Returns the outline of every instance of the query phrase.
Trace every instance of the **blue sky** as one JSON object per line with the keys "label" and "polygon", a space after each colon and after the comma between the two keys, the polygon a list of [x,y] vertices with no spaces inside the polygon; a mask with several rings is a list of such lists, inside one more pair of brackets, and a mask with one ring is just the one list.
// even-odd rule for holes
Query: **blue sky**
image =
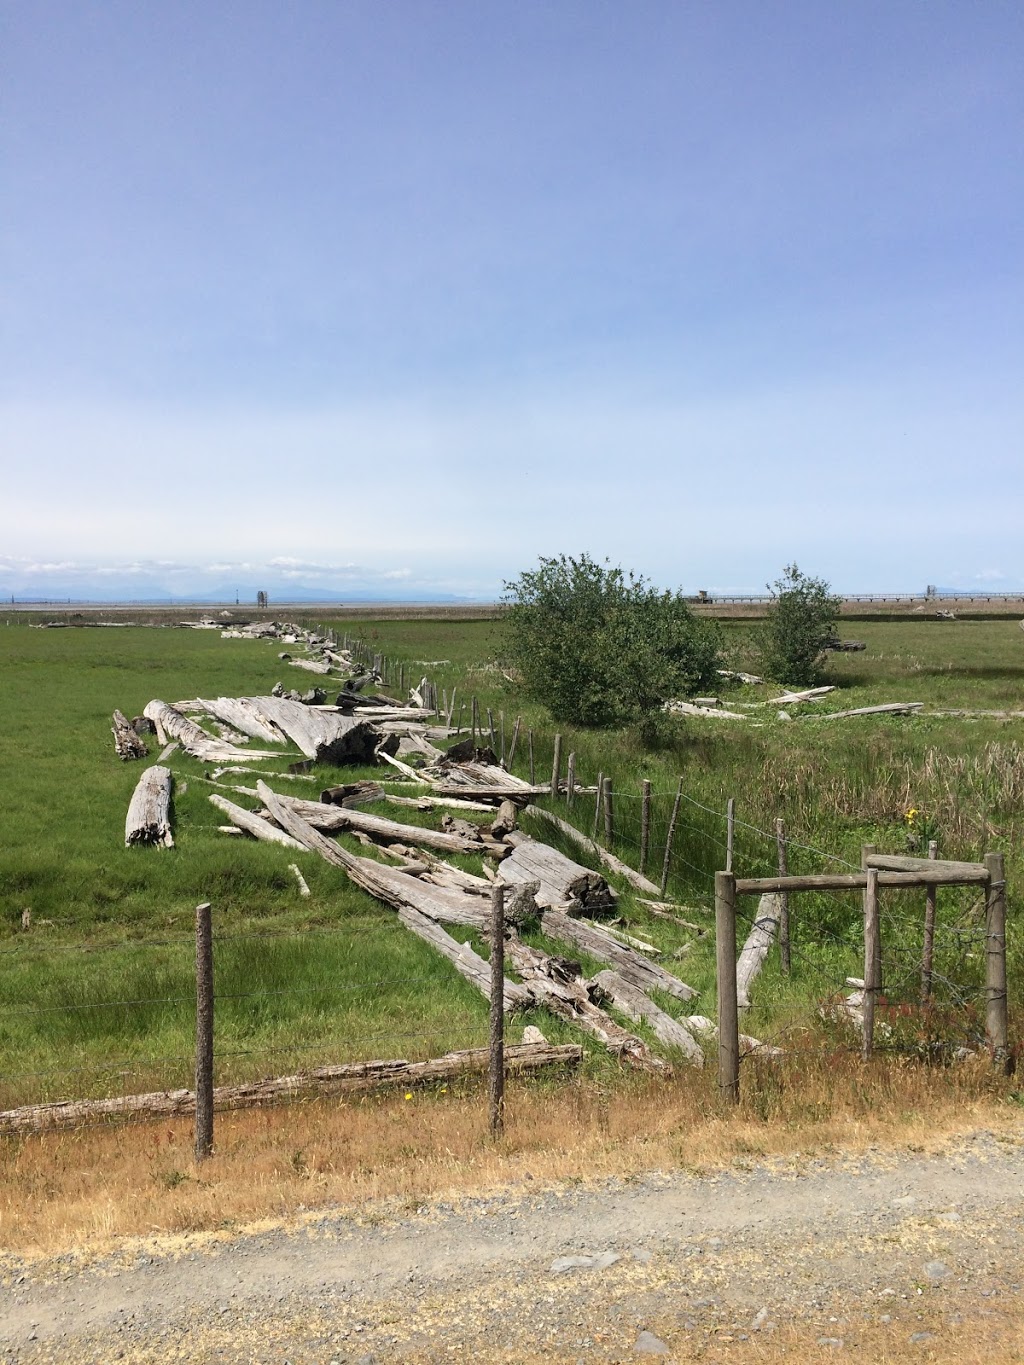
{"label": "blue sky", "polygon": [[488,597],[540,555],[588,550],[674,586],[757,590],[791,559],[846,591],[942,586],[1024,587],[1024,233],[1024,9],[1017,3],[739,3],[393,0],[389,3],[33,3],[8,5],[2,20],[2,250],[0,591],[137,594],[232,585]]}

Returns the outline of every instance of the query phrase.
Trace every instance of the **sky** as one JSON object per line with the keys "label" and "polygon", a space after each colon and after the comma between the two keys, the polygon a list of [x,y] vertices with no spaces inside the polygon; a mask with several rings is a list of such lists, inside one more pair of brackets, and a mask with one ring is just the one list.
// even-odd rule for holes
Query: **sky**
{"label": "sky", "polygon": [[646,575],[661,587],[756,593],[791,561],[843,591],[1024,588],[1024,9],[1017,0],[893,0],[824,4],[817,0],[503,0],[130,1],[14,0],[0,15],[0,595],[136,597],[213,592],[491,598],[540,556],[586,552]]}

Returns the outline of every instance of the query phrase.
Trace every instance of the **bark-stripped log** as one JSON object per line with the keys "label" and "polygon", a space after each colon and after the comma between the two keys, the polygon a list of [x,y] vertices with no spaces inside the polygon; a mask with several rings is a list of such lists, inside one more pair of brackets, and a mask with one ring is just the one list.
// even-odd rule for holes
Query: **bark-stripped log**
{"label": "bark-stripped log", "polygon": [[174,843],[170,825],[170,804],[172,777],[171,770],[158,764],[149,768],[141,775],[130,802],[125,823],[125,845],[152,844],[164,847],[173,847]]}
{"label": "bark-stripped log", "polygon": [[245,699],[280,730],[309,758],[316,762],[336,765],[373,763],[375,749],[382,736],[365,717],[346,716],[336,711],[313,707],[285,698],[266,696]]}
{"label": "bark-stripped log", "polygon": [[332,668],[330,664],[326,662],[309,659],[293,659],[289,661],[290,666],[296,667],[321,675],[328,675],[332,673]]}
{"label": "bark-stripped log", "polygon": [[278,795],[279,799],[296,811],[309,823],[322,832],[335,832],[341,830],[358,830],[384,842],[402,842],[416,844],[448,853],[488,853],[499,858],[507,852],[506,844],[483,838],[472,839],[461,835],[412,826],[364,811]]}
{"label": "bark-stripped log", "polygon": [[157,727],[158,736],[164,734],[176,740],[185,752],[203,761],[251,761],[264,758],[275,758],[281,756],[272,752],[243,749],[214,738],[175,708],[159,700],[151,700],[144,709],[144,713]]}
{"label": "bark-stripped log", "polygon": [[750,932],[737,962],[736,970],[737,982],[737,1003],[740,1008],[748,1008],[750,1004],[749,994],[751,986],[759,973],[770,949],[782,912],[782,895],[769,893],[761,896]]}
{"label": "bark-stripped log", "polygon": [[[330,1066],[246,1084],[216,1088],[213,1093],[215,1109],[223,1110],[251,1107],[314,1092],[357,1092],[385,1086],[408,1086],[485,1073],[489,1064],[489,1048],[451,1052],[441,1057],[420,1062],[374,1061]],[[71,1101],[29,1106],[0,1112],[0,1134],[5,1136],[67,1128],[104,1118],[141,1118],[182,1116],[195,1113],[195,1093],[188,1090],[173,1090],[99,1100]],[[555,1045],[532,1042],[505,1046],[505,1067],[510,1074],[522,1074],[550,1066],[577,1066],[582,1059],[582,1047],[574,1044]]]}
{"label": "bark-stripped log", "polygon": [[524,943],[513,933],[506,941],[506,958],[521,977],[537,1002],[587,1032],[624,1061],[637,1069],[671,1076],[671,1067],[661,1059],[652,1055],[644,1042],[611,1019],[590,997],[586,983],[574,972],[575,964],[568,964]]}
{"label": "bark-stripped log", "polygon": [[616,896],[603,877],[581,866],[550,846],[517,833],[511,833],[507,840],[514,845],[512,854],[503,861],[499,870],[499,879],[509,885],[538,881],[541,885],[536,899],[541,906],[570,906],[579,913],[591,916],[611,913],[615,908]]}
{"label": "bark-stripped log", "polygon": [[124,761],[134,760],[146,756],[148,752],[146,745],[126,717],[118,710],[114,710],[112,720],[112,731],[117,755]]}
{"label": "bark-stripped log", "polygon": [[572,944],[593,957],[610,964],[631,984],[644,991],[659,989],[681,1000],[696,999],[698,992],[656,963],[650,961],[634,950],[620,943],[598,925],[569,916],[559,910],[552,909],[544,912],[541,918],[541,928],[546,935]]}
{"label": "bark-stripped log", "polygon": [[580,847],[597,859],[611,871],[621,876],[635,889],[651,896],[659,896],[660,888],[644,876],[630,867],[573,826],[552,813],[540,807],[529,805],[523,813],[545,819],[551,823]]}
{"label": "bark-stripped log", "polygon": [[185,706],[179,704],[178,709],[200,710],[233,727],[245,734],[266,743],[287,744],[287,736],[271,719],[262,712],[258,704],[259,699],[246,697],[236,698],[219,697],[215,699],[199,698]]}
{"label": "bark-stripped log", "polygon": [[614,970],[606,970],[597,974],[590,983],[592,997],[597,992],[606,997],[629,1018],[635,1022],[646,1022],[661,1042],[680,1051],[693,1066],[704,1068],[705,1055],[690,1031],[660,1008],[642,991]]}
{"label": "bark-stripped log", "polygon": [[286,847],[304,850],[307,846],[283,831],[276,825],[258,815],[242,808],[215,793],[209,796],[210,802],[227,815],[233,825],[261,841],[275,843]]}

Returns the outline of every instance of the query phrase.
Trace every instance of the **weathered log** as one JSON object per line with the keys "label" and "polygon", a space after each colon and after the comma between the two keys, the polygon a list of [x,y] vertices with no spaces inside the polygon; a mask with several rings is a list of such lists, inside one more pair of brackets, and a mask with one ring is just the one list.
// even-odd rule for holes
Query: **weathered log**
{"label": "weathered log", "polygon": [[658,886],[626,864],[566,821],[543,808],[531,805],[523,813],[546,819],[580,847],[599,860],[611,871],[621,876],[635,889],[656,897],[660,890]]}
{"label": "weathered log", "polygon": [[569,906],[588,916],[612,913],[616,904],[616,895],[603,877],[575,863],[557,850],[541,842],[513,832],[508,837],[508,842],[514,845],[512,854],[503,861],[498,878],[508,885],[535,881],[539,882],[538,904],[544,906]]}
{"label": "weathered log", "polygon": [[194,703],[178,704],[178,709],[200,710],[262,742],[282,745],[287,743],[287,736],[259,707],[257,698],[242,697],[238,698],[219,697],[215,699],[197,698]]}
{"label": "weathered log", "polygon": [[677,907],[674,903],[640,897],[635,897],[637,903],[645,907],[654,917],[666,920],[702,935],[708,931],[708,926],[681,918],[675,912],[680,909],[686,909],[692,911],[692,907]]}
{"label": "weathered log", "polygon": [[515,803],[509,800],[503,800],[499,809],[498,813],[490,827],[491,836],[496,839],[503,839],[510,833],[517,828],[519,811]]}
{"label": "weathered log", "polygon": [[815,701],[836,690],[835,685],[825,685],[799,691],[788,690],[776,697],[770,699],[760,704],[771,706],[780,706]]}
{"label": "weathered log", "polygon": [[112,733],[114,737],[115,749],[118,757],[125,761],[133,760],[146,756],[148,752],[147,747],[132,725],[120,711],[115,709],[113,713]]}
{"label": "weathered log", "polygon": [[217,793],[212,793],[209,797],[210,802],[225,814],[233,825],[261,841],[275,843],[291,848],[305,850],[306,845],[283,831],[274,824],[258,815],[245,810]]}
{"label": "weathered log", "polygon": [[959,876],[986,875],[985,864],[960,861],[923,858],[901,855],[870,853],[864,857],[864,867],[890,871],[919,872],[932,873],[938,876],[946,875]]}
{"label": "weathered log", "polygon": [[748,1008],[750,1004],[749,994],[751,986],[759,973],[770,949],[781,916],[783,903],[781,894],[767,893],[761,897],[751,929],[736,964],[737,992],[737,1003],[739,1008]]}
{"label": "weathered log", "polygon": [[823,719],[827,720],[879,714],[911,714],[920,711],[925,703],[919,702],[895,702],[890,703],[810,716],[802,719]]}
{"label": "weathered log", "polygon": [[611,1052],[636,1069],[671,1076],[671,1067],[660,1058],[652,1055],[645,1042],[620,1026],[591,999],[586,984],[580,977],[578,964],[564,962],[528,945],[513,933],[508,936],[506,943],[506,958],[526,984],[535,1000],[557,1015],[578,1026],[605,1045]]}
{"label": "weathered log", "polygon": [[279,800],[294,809],[315,828],[323,832],[335,832],[339,830],[358,830],[385,842],[401,841],[439,850],[448,853],[487,853],[500,857],[508,851],[505,845],[478,837],[474,840],[461,835],[412,826],[361,810],[308,801],[278,794]]}
{"label": "weathered log", "polygon": [[717,707],[700,706],[683,700],[672,700],[665,703],[664,709],[673,714],[745,721],[749,719],[747,715]]}
{"label": "weathered log", "polygon": [[266,696],[247,699],[292,741],[306,757],[315,762],[336,765],[372,763],[375,749],[382,736],[365,717],[346,716],[334,710],[307,706],[283,697]]}
{"label": "weathered log", "polygon": [[385,794],[383,789],[378,783],[370,781],[358,781],[358,782],[336,785],[322,791],[320,795],[321,803],[343,807],[348,809],[374,803],[384,799]]}
{"label": "weathered log", "polygon": [[699,993],[660,966],[618,941],[597,924],[574,918],[559,910],[551,909],[541,915],[541,928],[546,935],[572,944],[592,956],[611,965],[628,981],[641,990],[659,989],[681,1000],[695,999]]}
{"label": "weathered log", "polygon": [[446,813],[442,815],[441,820],[442,830],[446,833],[461,837],[471,842],[479,843],[483,836],[481,827],[463,818]]}
{"label": "weathered log", "polygon": [[[213,1095],[215,1109],[224,1110],[253,1107],[302,1094],[321,1092],[356,1092],[387,1086],[409,1086],[487,1072],[490,1049],[479,1048],[448,1053],[441,1057],[418,1062],[399,1060],[340,1064],[240,1085],[215,1088]],[[174,1090],[96,1100],[70,1101],[28,1106],[0,1112],[0,1135],[8,1136],[70,1127],[104,1118],[140,1118],[184,1116],[195,1112],[195,1093],[188,1090]],[[576,1066],[581,1062],[583,1049],[577,1044],[552,1045],[545,1042],[526,1042],[504,1046],[505,1065],[509,1074],[523,1074],[551,1066]]]}
{"label": "weathered log", "polygon": [[678,1049],[693,1066],[704,1068],[705,1055],[690,1031],[660,1008],[642,991],[614,970],[606,970],[597,974],[590,983],[590,994],[600,1005],[604,996],[634,1022],[646,1022],[659,1040],[666,1045]]}
{"label": "weathered log", "polygon": [[288,665],[321,675],[328,675],[332,673],[332,667],[330,663],[311,659],[290,659]]}
{"label": "weathered log", "polygon": [[130,846],[141,844],[153,844],[163,847],[173,847],[174,843],[170,823],[170,804],[172,777],[170,769],[158,764],[144,771],[140,777],[130,801],[125,824],[125,845]]}
{"label": "weathered log", "polygon": [[408,807],[412,807],[425,811],[446,807],[493,813],[493,806],[483,802],[453,798],[448,798],[426,795],[419,797],[402,797],[385,792],[384,799],[389,803]]}
{"label": "weathered log", "polygon": [[239,748],[214,738],[175,708],[159,700],[151,700],[144,709],[144,714],[156,724],[158,735],[168,735],[178,742],[185,752],[203,761],[216,762],[250,760],[279,757],[276,753]]}

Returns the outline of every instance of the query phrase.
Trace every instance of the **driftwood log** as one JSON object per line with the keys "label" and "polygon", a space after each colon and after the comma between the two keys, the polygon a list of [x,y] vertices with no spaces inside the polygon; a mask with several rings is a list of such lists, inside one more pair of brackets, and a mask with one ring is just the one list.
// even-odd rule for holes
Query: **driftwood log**
{"label": "driftwood log", "polygon": [[364,717],[346,716],[333,709],[314,707],[281,697],[266,696],[248,699],[310,759],[316,762],[340,766],[346,764],[373,764],[375,748],[381,739],[379,731]]}
{"label": "driftwood log", "polygon": [[659,1040],[667,1046],[678,1049],[692,1065],[702,1069],[705,1061],[704,1053],[690,1031],[660,1008],[641,990],[613,970],[607,970],[596,974],[591,983],[591,994],[605,997],[632,1021],[647,1023]]}
{"label": "driftwood log", "polygon": [[280,757],[274,753],[240,748],[214,738],[198,725],[175,708],[160,700],[151,700],[144,709],[144,714],[156,724],[158,737],[169,736],[179,743],[184,752],[203,761],[250,761],[258,759]]}
{"label": "driftwood log", "polygon": [[632,985],[643,991],[659,989],[681,1000],[695,999],[699,993],[657,964],[650,961],[635,950],[619,942],[599,925],[572,917],[559,910],[549,909],[541,915],[541,929],[548,936],[571,944],[593,957],[612,966]]}
{"label": "driftwood log", "polygon": [[306,845],[285,832],[276,825],[256,814],[246,810],[218,794],[214,793],[209,796],[210,802],[223,812],[237,829],[247,832],[260,841],[275,843],[289,848],[306,849]]}
{"label": "driftwood log", "polygon": [[541,885],[536,899],[540,906],[569,906],[579,913],[590,916],[610,914],[616,906],[616,896],[603,877],[577,864],[560,852],[546,844],[518,833],[511,833],[507,840],[514,845],[512,853],[503,861],[499,870],[499,879],[508,885],[537,881]]}
{"label": "driftwood log", "polygon": [[433,830],[396,821],[364,811],[279,795],[278,799],[296,811],[310,824],[322,832],[333,832],[341,830],[357,830],[368,834],[376,840],[417,844],[446,853],[488,853],[501,858],[507,851],[507,845],[479,836],[474,840],[463,835]]}
{"label": "driftwood log", "polygon": [[202,712],[232,726],[243,733],[262,742],[280,745],[287,743],[287,736],[270,718],[261,711],[257,698],[229,698],[222,697],[214,699],[199,698],[192,702],[178,704],[178,709]]}
{"label": "driftwood log", "polygon": [[124,761],[134,760],[146,756],[148,752],[147,747],[133,726],[119,710],[114,710],[112,720],[112,731],[117,755]]}
{"label": "driftwood log", "polygon": [[737,1003],[739,1008],[748,1008],[750,1004],[749,994],[752,984],[760,972],[773,941],[782,913],[782,895],[769,893],[762,896],[748,937],[737,961],[736,971],[737,983]]}
{"label": "driftwood log", "polygon": [[[489,1048],[451,1052],[442,1057],[418,1062],[374,1061],[336,1065],[240,1085],[214,1088],[214,1107],[219,1110],[253,1107],[306,1093],[325,1092],[357,1092],[380,1087],[428,1083],[486,1072],[489,1064]],[[0,1135],[15,1135],[70,1127],[103,1118],[144,1118],[189,1115],[195,1112],[195,1093],[188,1090],[175,1090],[94,1100],[41,1104],[0,1112]],[[505,1045],[505,1065],[509,1074],[521,1074],[552,1066],[577,1066],[582,1059],[582,1047],[571,1044],[530,1043]]]}
{"label": "driftwood log", "polygon": [[529,805],[524,813],[544,819],[551,823],[570,839],[592,856],[600,860],[603,865],[627,881],[633,888],[650,896],[659,896],[660,888],[641,874],[637,872],[566,821],[543,808]]}
{"label": "driftwood log", "polygon": [[163,847],[173,847],[174,843],[170,823],[170,805],[172,777],[170,768],[157,764],[144,771],[139,779],[129,805],[125,827],[125,845],[130,846],[142,844],[152,844]]}

